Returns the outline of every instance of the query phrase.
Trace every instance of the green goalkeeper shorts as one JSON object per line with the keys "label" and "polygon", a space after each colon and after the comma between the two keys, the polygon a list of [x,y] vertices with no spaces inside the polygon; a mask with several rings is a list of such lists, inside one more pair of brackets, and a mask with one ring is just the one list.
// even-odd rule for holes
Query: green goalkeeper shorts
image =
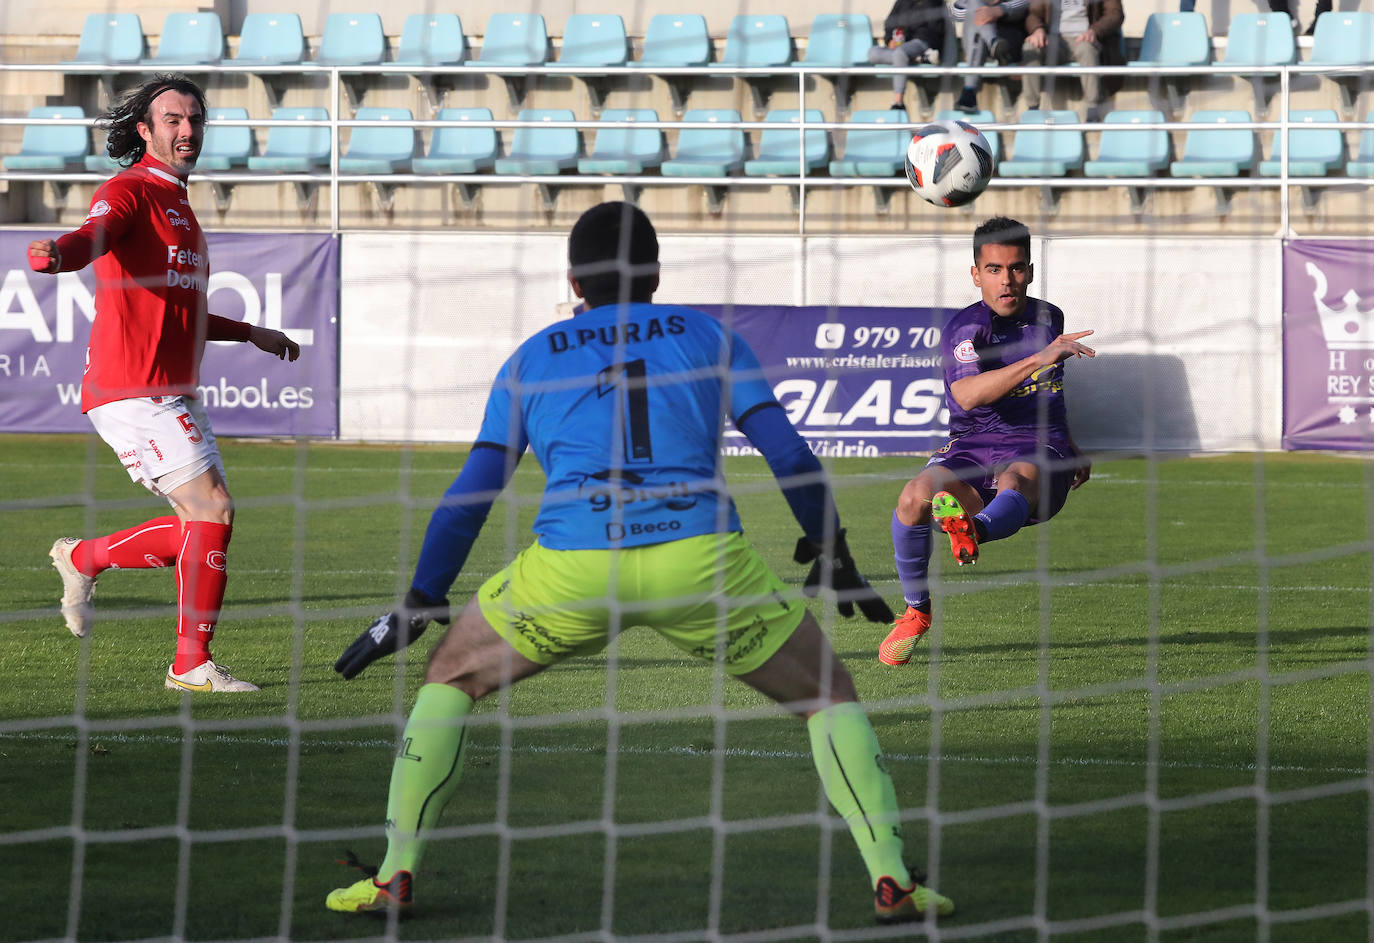
{"label": "green goalkeeper shorts", "polygon": [[602,650],[614,632],[637,625],[648,626],[687,653],[710,661],[720,657],[728,674],[742,674],[757,669],[774,654],[798,627],[805,611],[799,602],[785,598],[785,586],[738,533],[704,535],[630,549],[552,550],[535,543],[482,585],[476,597],[488,623],[526,659],[548,666],[568,657]]}

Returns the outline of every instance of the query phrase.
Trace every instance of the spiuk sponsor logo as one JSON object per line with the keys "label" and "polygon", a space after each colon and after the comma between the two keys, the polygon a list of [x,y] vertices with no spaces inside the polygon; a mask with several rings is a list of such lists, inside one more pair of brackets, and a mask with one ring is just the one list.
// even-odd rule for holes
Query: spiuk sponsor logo
{"label": "spiuk sponsor logo", "polygon": [[165,213],[172,228],[184,228],[189,231],[191,227],[190,221],[175,210],[171,208],[166,208]]}
{"label": "spiuk sponsor logo", "polygon": [[207,554],[205,562],[211,568],[222,572],[226,570],[227,560],[227,556],[225,552],[220,550],[212,550]]}

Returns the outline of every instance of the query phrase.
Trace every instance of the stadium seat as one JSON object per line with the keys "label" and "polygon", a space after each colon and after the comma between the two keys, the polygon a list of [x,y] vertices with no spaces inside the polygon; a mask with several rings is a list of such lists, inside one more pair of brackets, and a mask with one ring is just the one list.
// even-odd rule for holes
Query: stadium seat
{"label": "stadium seat", "polygon": [[[3,156],[3,165],[6,170],[21,171],[61,171],[84,167],[85,158],[90,152],[90,139],[88,125],[48,125],[25,125],[18,153]],[[81,106],[37,106],[30,109],[27,117],[41,119],[84,118],[85,114]]]}
{"label": "stadium seat", "polygon": [[[1374,129],[1368,129],[1360,132],[1356,156],[1348,162],[1346,170],[1348,176],[1355,177],[1374,177]],[[1368,123],[1374,123],[1374,111],[1372,111],[1363,119]]]}
{"label": "stadium seat", "polygon": [[138,63],[144,58],[145,40],[139,16],[133,13],[90,13],[84,21],[75,57],[63,64],[86,65],[113,65]]}
{"label": "stadium seat", "polygon": [[407,108],[363,107],[354,115],[357,120],[374,120],[399,123],[393,126],[368,126],[352,128],[345,152],[340,156],[338,167],[341,172],[369,174],[393,173],[407,169],[415,154],[415,128],[401,123],[413,120],[413,113]]}
{"label": "stadium seat", "polygon": [[788,23],[784,15],[738,14],[731,19],[728,29],[723,52],[718,67],[763,67],[785,65],[791,62],[793,48]]}
{"label": "stadium seat", "polygon": [[[1311,53],[1307,64],[1335,66],[1356,66],[1374,64],[1374,13],[1354,11],[1331,11],[1323,14],[1316,19]],[[1324,73],[1338,86],[1343,110],[1353,116],[1361,79],[1360,73]]]}
{"label": "stadium seat", "polygon": [[[597,131],[589,156],[577,161],[578,172],[585,174],[640,174],[646,169],[661,166],[664,154],[664,138],[661,128],[608,128]],[[659,120],[657,112],[651,109],[608,109],[600,116],[603,122],[619,121],[628,122],[655,122]]]}
{"label": "stadium seat", "polygon": [[[746,152],[745,132],[737,127],[689,128],[680,130],[674,159],[664,161],[661,169],[663,176],[705,177],[725,176],[743,169]],[[694,109],[684,113],[683,122],[719,123],[723,124],[741,122],[740,112],[732,109]]]}
{"label": "stadium seat", "polygon": [[1143,67],[1202,65],[1211,61],[1211,41],[1204,15],[1194,12],[1158,12],[1150,15],[1147,19],[1139,58],[1128,63],[1129,66]]}
{"label": "stadium seat", "polygon": [[1109,127],[1101,133],[1097,158],[1085,162],[1082,173],[1089,177],[1141,177],[1153,175],[1169,166],[1170,140],[1167,130],[1133,130],[1115,127],[1121,125],[1165,123],[1164,115],[1156,110],[1121,110],[1108,113],[1103,120]]}
{"label": "stadium seat", "polygon": [[471,174],[491,169],[497,156],[499,139],[495,128],[463,126],[465,122],[493,120],[492,111],[482,108],[444,108],[437,113],[436,120],[447,123],[434,129],[426,156],[413,158],[412,169],[416,174]]}
{"label": "stadium seat", "polygon": [[621,66],[628,60],[628,41],[623,19],[617,14],[573,14],[566,21],[557,65],[575,67]]}
{"label": "stadium seat", "polygon": [[534,175],[558,174],[564,170],[576,167],[581,149],[579,131],[574,128],[548,128],[540,126],[546,122],[576,120],[571,109],[525,109],[516,118],[521,124],[515,128],[509,153],[495,161],[495,172],[503,174]]}
{"label": "stadium seat", "polygon": [[[330,128],[326,126],[271,126],[268,132],[266,143],[261,155],[248,157],[247,163],[250,170],[301,173],[309,172],[330,162]],[[327,120],[329,116],[326,109],[318,107],[278,107],[272,111],[272,120],[290,121]]]}
{"label": "stadium seat", "polygon": [[319,64],[331,66],[370,65],[380,64],[385,57],[386,43],[380,16],[375,13],[332,13],[327,16],[316,60]]}
{"label": "stadium seat", "polygon": [[[801,124],[802,114],[795,109],[777,109],[769,112],[764,119],[768,123],[786,125],[775,129],[767,129],[762,132],[755,158],[744,163],[744,173],[749,176],[795,175],[803,162],[807,173],[827,165],[829,157],[829,135],[824,129],[809,129],[799,134],[793,126]],[[826,121],[819,109],[806,109],[805,121],[819,123]]]}
{"label": "stadium seat", "polygon": [[869,16],[861,14],[820,14],[815,17],[811,25],[804,57],[801,61],[793,61],[792,65],[847,67],[866,64],[869,49],[874,45],[874,35]]}
{"label": "stadium seat", "polygon": [[[1083,132],[1075,130],[1019,130],[1014,133],[1012,158],[999,162],[997,169],[998,175],[1010,177],[1060,177],[1082,167],[1085,158]],[[1018,122],[1024,125],[1076,124],[1081,122],[1076,113],[1070,110],[1042,110],[1035,109],[1024,112]]]}
{"label": "stadium seat", "polygon": [[904,114],[890,109],[877,110],[859,110],[850,115],[848,123],[854,126],[845,129],[844,156],[830,161],[828,170],[831,176],[889,177],[902,175],[906,151],[913,135],[904,128],[873,128],[872,125],[906,124],[908,120]]}
{"label": "stadium seat", "polygon": [[[657,14],[650,19],[643,42],[640,60],[627,62],[629,66],[646,69],[699,66],[709,64],[712,52],[712,44],[704,17],[698,14]],[[662,76],[671,96],[673,114],[679,117],[683,115],[693,78],[680,76]]]}
{"label": "stadium seat", "polygon": [[441,66],[458,64],[466,59],[468,50],[461,20],[456,13],[415,13],[409,15],[405,20],[394,60],[396,64],[420,66]]}
{"label": "stadium seat", "polygon": [[[1343,134],[1339,129],[1297,129],[1288,132],[1288,176],[1324,176],[1344,163],[1346,157]],[[1289,114],[1289,121],[1296,125],[1314,122],[1335,122],[1340,119],[1334,109],[1292,110]],[[1274,131],[1271,141],[1270,159],[1260,161],[1259,172],[1261,176],[1282,176],[1282,165],[1279,159],[1279,131]]]}
{"label": "stadium seat", "polygon": [[[1186,135],[1182,157],[1170,163],[1170,174],[1175,177],[1234,177],[1251,168],[1254,161],[1254,133],[1248,129],[1204,129],[1190,129]],[[1191,117],[1191,122],[1222,124],[1251,121],[1249,112],[1235,110],[1223,111],[1206,110],[1197,112]]]}
{"label": "stadium seat", "polygon": [[253,136],[251,126],[224,126],[216,123],[223,120],[246,120],[249,116],[247,109],[240,107],[210,108],[201,153],[197,161],[197,171],[228,171],[238,166],[245,166],[253,150]]}
{"label": "stadium seat", "polygon": [[468,66],[476,67],[491,66],[541,65],[546,61],[548,49],[548,39],[545,21],[542,15],[531,13],[495,13],[488,20],[477,60],[468,62]]}
{"label": "stadium seat", "polygon": [[1296,47],[1291,20],[1286,13],[1238,13],[1232,17],[1228,31],[1225,52],[1220,64],[1231,66],[1264,66],[1290,64],[1296,61]]}
{"label": "stadium seat", "polygon": [[998,132],[986,130],[983,125],[997,122],[996,118],[992,111],[984,109],[972,114],[950,109],[938,111],[935,116],[936,121],[951,120],[964,121],[978,127],[990,145],[994,163],[1000,159],[1000,136]]}
{"label": "stadium seat", "polygon": [[109,157],[102,144],[94,149],[93,153],[87,155],[84,159],[84,167],[87,172],[112,175],[125,169],[123,166]]}
{"label": "stadium seat", "polygon": [[299,16],[294,13],[249,13],[244,18],[240,33],[240,44],[232,63],[243,65],[293,65],[302,63],[305,53],[305,41]]}
{"label": "stadium seat", "polygon": [[640,59],[629,64],[636,67],[651,69],[655,68],[704,65],[710,61],[712,46],[705,18],[698,14],[657,14],[651,18],[645,35]]}
{"label": "stadium seat", "polygon": [[213,12],[179,13],[174,12],[166,15],[158,47],[151,64],[157,66],[217,65],[224,56],[224,38],[220,18]]}
{"label": "stadium seat", "polygon": [[629,44],[622,17],[612,14],[573,14],[566,22],[557,65],[573,69],[586,85],[590,101],[592,116],[600,116],[604,100],[610,84],[600,72],[604,66],[624,66],[628,58]]}

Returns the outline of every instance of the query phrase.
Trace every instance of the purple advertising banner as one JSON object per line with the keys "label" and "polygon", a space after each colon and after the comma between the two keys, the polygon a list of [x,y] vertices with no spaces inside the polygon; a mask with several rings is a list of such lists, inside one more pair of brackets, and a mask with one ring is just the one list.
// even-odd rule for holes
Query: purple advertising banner
{"label": "purple advertising banner", "polygon": [[1302,241],[1285,243],[1283,281],[1283,339],[1284,387],[1283,447],[1290,449],[1374,450],[1374,240]]}
{"label": "purple advertising banner", "polygon": [[[700,309],[728,323],[745,339],[757,355],[775,393],[789,417],[817,454],[831,456],[925,453],[935,450],[949,434],[941,358],[941,332],[954,309],[867,307],[714,306],[698,305]],[[732,430],[727,435],[727,453],[750,449],[742,436]]]}
{"label": "purple advertising banner", "polygon": [[[296,363],[282,362],[247,343],[215,342],[207,344],[201,370],[200,391],[217,435],[336,436],[338,431],[338,313],[338,241],[325,234],[206,234],[210,256],[209,310],[215,314],[285,331],[303,347]],[[80,388],[94,307],[93,267],[54,276],[31,272],[26,261],[26,247],[33,239],[58,236],[54,233],[0,231],[0,432],[87,432],[92,428],[80,411]]]}

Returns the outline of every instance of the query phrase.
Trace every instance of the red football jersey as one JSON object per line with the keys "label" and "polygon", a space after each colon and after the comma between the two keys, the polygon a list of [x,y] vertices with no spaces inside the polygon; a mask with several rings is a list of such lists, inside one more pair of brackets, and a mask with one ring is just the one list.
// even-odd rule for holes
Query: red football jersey
{"label": "red football jersey", "polygon": [[57,239],[62,271],[78,270],[94,260],[96,280],[95,310],[82,387],[82,411],[119,399],[151,395],[178,394],[195,396],[206,339],[246,339],[250,325],[207,316],[207,285],[209,273],[206,241],[187,198],[186,182],[167,166],[147,155],[99,187],[82,227]]}

